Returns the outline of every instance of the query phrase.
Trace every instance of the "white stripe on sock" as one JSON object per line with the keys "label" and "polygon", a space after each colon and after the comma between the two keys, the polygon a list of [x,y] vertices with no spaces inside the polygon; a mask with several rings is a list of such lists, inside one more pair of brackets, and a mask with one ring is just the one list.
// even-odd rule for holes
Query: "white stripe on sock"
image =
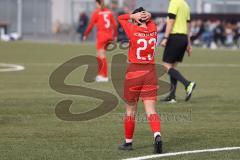
{"label": "white stripe on sock", "polygon": [[126,143],[132,143],[133,139],[126,139],[126,141],[125,139]]}
{"label": "white stripe on sock", "polygon": [[157,136],[161,136],[161,133],[159,132],[155,132],[154,135],[154,140]]}

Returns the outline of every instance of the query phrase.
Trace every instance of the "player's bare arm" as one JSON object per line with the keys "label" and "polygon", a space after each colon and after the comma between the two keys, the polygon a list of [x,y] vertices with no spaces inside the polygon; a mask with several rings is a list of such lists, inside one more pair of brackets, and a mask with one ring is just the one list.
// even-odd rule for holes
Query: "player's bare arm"
{"label": "player's bare arm", "polygon": [[175,19],[169,18],[167,21],[167,25],[165,35],[164,33],[164,38],[161,43],[161,46],[166,47],[167,42],[170,34],[172,31],[175,21]]}
{"label": "player's bare arm", "polygon": [[188,56],[191,56],[192,52],[192,47],[191,40],[190,37],[191,39],[191,34],[190,30],[191,26],[190,22],[188,22],[188,45],[187,50]]}
{"label": "player's bare arm", "polygon": [[95,12],[92,14],[92,16],[91,20],[84,34],[83,41],[86,41],[90,32],[91,32],[96,22],[97,18]]}

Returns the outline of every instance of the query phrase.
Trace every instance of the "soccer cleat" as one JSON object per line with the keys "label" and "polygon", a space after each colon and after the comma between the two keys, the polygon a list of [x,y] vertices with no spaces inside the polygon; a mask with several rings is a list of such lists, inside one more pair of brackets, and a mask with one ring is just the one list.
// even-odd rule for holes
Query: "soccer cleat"
{"label": "soccer cleat", "polygon": [[191,82],[186,89],[186,96],[185,101],[189,101],[191,98],[193,92],[196,87],[196,83],[195,82]]}
{"label": "soccer cleat", "polygon": [[109,80],[109,78],[107,77],[105,77],[98,75],[95,80],[97,82],[108,82]]}
{"label": "soccer cleat", "polygon": [[162,143],[161,136],[159,135],[157,136],[156,136],[154,144],[154,153],[157,154],[161,154],[163,152],[162,147]]}
{"label": "soccer cleat", "polygon": [[177,103],[176,98],[169,96],[167,96],[167,97],[161,100],[161,102],[170,103]]}
{"label": "soccer cleat", "polygon": [[133,150],[132,145],[132,143],[127,143],[125,142],[117,148],[120,150],[123,150],[128,151]]}

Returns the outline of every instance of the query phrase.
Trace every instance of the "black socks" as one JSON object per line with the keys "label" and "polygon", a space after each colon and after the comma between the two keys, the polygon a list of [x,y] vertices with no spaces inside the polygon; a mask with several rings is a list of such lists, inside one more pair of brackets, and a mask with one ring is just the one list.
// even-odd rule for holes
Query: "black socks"
{"label": "black socks", "polygon": [[186,89],[190,83],[190,82],[183,77],[180,72],[173,68],[171,68],[170,70],[169,68],[168,74],[170,75],[171,79],[173,78],[174,79],[181,82],[185,87]]}
{"label": "black socks", "polygon": [[176,92],[177,84],[177,80],[171,76],[170,77],[171,87],[171,91],[169,96],[174,99],[176,98]]}

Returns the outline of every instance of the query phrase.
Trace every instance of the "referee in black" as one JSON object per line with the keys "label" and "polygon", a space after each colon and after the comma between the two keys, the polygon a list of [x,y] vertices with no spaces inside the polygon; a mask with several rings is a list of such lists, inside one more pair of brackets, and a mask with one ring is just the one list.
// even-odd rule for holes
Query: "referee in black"
{"label": "referee in black", "polygon": [[170,4],[169,4],[167,24],[165,34],[161,44],[165,48],[163,56],[163,64],[166,69],[166,70],[170,77],[171,86],[171,90],[170,93],[163,101],[171,103],[176,103],[176,93],[177,83],[178,81],[182,83],[185,87],[186,91],[186,96],[185,101],[191,100],[190,99],[192,94],[196,86],[196,83],[188,80],[176,69],[178,63],[182,62],[186,50],[188,54],[189,57],[191,55],[192,51],[192,47],[190,41],[190,37],[189,33],[190,27],[189,22],[190,24],[190,8],[186,1],[184,0],[170,0]]}

